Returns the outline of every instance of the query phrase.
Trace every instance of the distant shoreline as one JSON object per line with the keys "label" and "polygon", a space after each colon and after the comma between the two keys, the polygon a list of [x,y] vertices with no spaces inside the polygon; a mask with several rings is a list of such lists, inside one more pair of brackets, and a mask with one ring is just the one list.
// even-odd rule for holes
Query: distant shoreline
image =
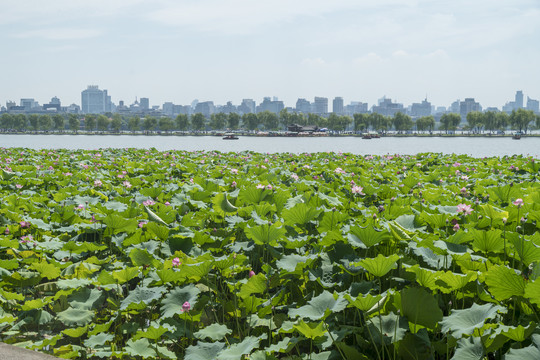
{"label": "distant shoreline", "polygon": [[[52,131],[45,132],[39,131],[37,132],[30,131],[26,132],[0,132],[0,135],[66,135],[107,136],[176,136],[180,137],[187,136],[202,136],[223,137],[226,133],[214,132],[180,132],[176,131],[168,132],[153,131],[149,132],[140,131],[136,132],[127,131],[117,132],[104,132],[96,131],[92,132],[82,131],[75,132],[67,131],[62,132]],[[514,132],[508,132],[504,134],[491,134],[483,133],[481,134],[462,132],[452,134],[440,133],[415,133],[409,134],[387,133],[379,137],[397,138],[420,137],[429,138],[434,137],[455,138],[460,137],[483,138],[512,138]],[[284,133],[261,133],[243,132],[239,131],[234,134],[240,137],[306,137],[310,138],[331,137],[355,137],[362,138],[363,134],[337,133],[298,134]],[[527,133],[521,138],[531,137],[540,138],[540,133]]]}

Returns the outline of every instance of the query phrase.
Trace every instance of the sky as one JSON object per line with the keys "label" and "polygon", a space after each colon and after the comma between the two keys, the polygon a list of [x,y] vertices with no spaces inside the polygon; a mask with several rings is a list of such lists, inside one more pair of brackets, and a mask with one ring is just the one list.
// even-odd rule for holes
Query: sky
{"label": "sky", "polygon": [[152,106],[169,102],[189,105],[193,100],[240,104],[245,97],[260,103],[265,96],[275,96],[293,108],[298,98],[312,100],[315,96],[344,98],[345,104],[355,101],[367,102],[371,106],[384,96],[407,105],[427,98],[433,105],[448,106],[455,100],[473,96],[483,107],[494,106],[499,107],[512,100],[517,89],[534,99],[540,99],[540,0],[535,0],[178,0],[0,0],[0,106],[8,100],[19,102],[20,98],[35,98],[41,105],[57,95],[64,105],[81,102],[80,92],[91,84],[107,90],[116,104],[121,100],[131,105],[137,97],[148,97]]}

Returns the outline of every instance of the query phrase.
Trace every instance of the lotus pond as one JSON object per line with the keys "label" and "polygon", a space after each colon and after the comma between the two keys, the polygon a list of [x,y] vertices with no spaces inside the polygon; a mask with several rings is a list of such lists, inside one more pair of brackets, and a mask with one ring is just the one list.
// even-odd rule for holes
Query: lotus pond
{"label": "lotus pond", "polygon": [[540,182],[540,164],[531,157],[482,158],[427,153],[410,156],[361,156],[337,153],[283,154],[196,152],[144,150],[51,151],[0,148],[0,341],[66,358],[169,359],[205,360],[214,359],[540,359]]}

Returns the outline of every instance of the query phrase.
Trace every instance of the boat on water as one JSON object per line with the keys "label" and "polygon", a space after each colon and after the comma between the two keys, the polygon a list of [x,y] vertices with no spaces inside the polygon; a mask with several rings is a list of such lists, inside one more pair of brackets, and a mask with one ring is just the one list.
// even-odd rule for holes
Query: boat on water
{"label": "boat on water", "polygon": [[516,140],[520,140],[521,138],[521,132],[517,132],[513,134],[512,139]]}
{"label": "boat on water", "polygon": [[226,140],[238,140],[239,138],[235,134],[231,133],[228,133],[221,139]]}

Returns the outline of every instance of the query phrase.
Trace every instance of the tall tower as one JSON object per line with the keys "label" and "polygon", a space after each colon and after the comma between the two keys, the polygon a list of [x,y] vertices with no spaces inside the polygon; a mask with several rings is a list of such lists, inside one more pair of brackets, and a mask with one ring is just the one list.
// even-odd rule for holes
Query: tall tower
{"label": "tall tower", "polygon": [[516,91],[515,100],[515,108],[518,109],[523,108],[523,104],[524,100],[523,96],[523,92],[520,90],[521,91]]}

